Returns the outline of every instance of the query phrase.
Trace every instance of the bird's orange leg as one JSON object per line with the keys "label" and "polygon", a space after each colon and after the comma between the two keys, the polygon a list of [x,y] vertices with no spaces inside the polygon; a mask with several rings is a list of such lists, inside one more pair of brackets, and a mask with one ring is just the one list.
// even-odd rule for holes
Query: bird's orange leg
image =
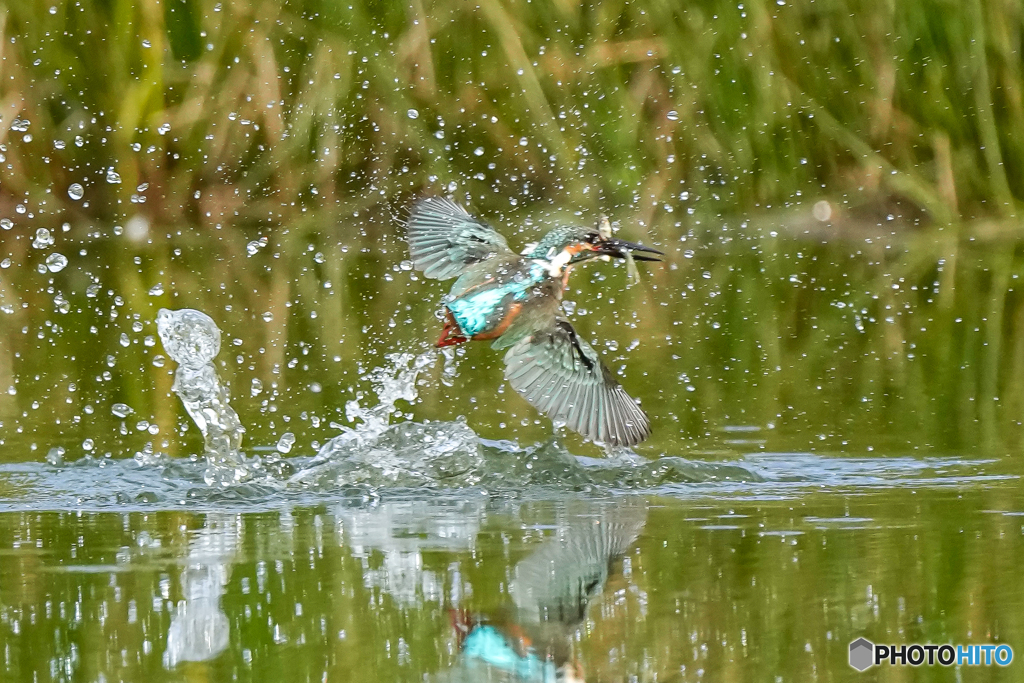
{"label": "bird's orange leg", "polygon": [[456,345],[470,341],[463,334],[457,323],[452,316],[451,311],[446,311],[445,324],[440,337],[435,345],[438,348]]}

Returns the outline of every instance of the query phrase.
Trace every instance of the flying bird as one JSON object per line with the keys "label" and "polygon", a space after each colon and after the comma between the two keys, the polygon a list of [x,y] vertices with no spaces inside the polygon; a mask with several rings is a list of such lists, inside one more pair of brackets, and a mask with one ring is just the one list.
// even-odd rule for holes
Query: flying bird
{"label": "flying bird", "polygon": [[436,346],[445,347],[473,340],[489,340],[493,349],[505,350],[505,379],[532,405],[554,420],[595,441],[614,446],[633,446],[650,436],[650,419],[614,378],[597,353],[564,318],[561,301],[572,267],[598,256],[653,261],[663,252],[645,246],[613,238],[607,218],[602,217],[597,228],[562,226],[554,228],[520,255],[512,251],[501,234],[446,197],[426,197],[415,202],[404,225],[413,266],[428,278],[442,280],[457,278],[444,303],[444,328]]}

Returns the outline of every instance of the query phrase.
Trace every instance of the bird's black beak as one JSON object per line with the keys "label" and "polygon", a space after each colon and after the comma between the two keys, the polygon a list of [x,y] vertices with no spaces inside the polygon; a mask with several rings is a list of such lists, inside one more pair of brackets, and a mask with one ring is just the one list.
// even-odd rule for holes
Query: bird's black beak
{"label": "bird's black beak", "polygon": [[632,252],[633,259],[640,261],[660,261],[659,256],[665,255],[661,251],[638,243],[634,243],[618,239],[608,239],[600,242],[595,246],[594,251],[599,254],[611,256],[617,258],[625,258],[628,252]]}

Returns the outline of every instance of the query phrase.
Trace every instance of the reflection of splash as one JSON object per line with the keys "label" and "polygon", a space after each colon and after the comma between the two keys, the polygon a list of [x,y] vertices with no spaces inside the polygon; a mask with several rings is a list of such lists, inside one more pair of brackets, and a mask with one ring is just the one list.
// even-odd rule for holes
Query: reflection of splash
{"label": "reflection of splash", "polygon": [[459,664],[438,680],[445,681],[472,680],[512,680],[542,683],[583,680],[582,665],[575,651],[575,633],[585,618],[589,604],[600,597],[616,563],[634,543],[646,521],[646,505],[641,502],[618,500],[610,504],[587,504],[588,510],[574,512],[573,516],[561,522],[554,536],[516,565],[510,588],[515,608],[513,621],[492,621],[484,617],[473,619],[456,610],[455,624],[461,651]]}
{"label": "reflection of splash", "polygon": [[[451,505],[422,500],[384,503],[372,508],[336,508],[335,515],[343,521],[347,544],[351,549],[353,556],[362,559],[364,583],[367,587],[375,587],[390,595],[397,603],[412,606],[426,601],[458,603],[460,584],[457,563],[450,568],[453,578],[451,592],[445,596],[443,579],[434,572],[423,567],[422,551],[434,549],[448,551],[473,548],[484,515],[482,504],[463,502]],[[372,549],[384,554],[384,565],[376,570],[368,565]]]}
{"label": "reflection of splash", "polygon": [[241,518],[237,515],[214,514],[208,517],[206,526],[190,541],[186,567],[181,576],[183,600],[179,602],[168,631],[167,646],[163,657],[164,667],[171,668],[182,662],[193,662],[210,660],[228,648],[230,631],[228,620],[220,605],[220,599],[225,590],[230,564],[238,548],[241,529]]}

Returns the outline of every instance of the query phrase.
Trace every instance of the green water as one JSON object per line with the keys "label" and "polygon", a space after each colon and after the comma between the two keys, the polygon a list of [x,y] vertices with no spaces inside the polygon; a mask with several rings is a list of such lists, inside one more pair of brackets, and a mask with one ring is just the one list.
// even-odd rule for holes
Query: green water
{"label": "green water", "polygon": [[[454,595],[457,606],[495,617],[507,608],[506,582],[513,565],[571,516],[572,501],[453,500],[446,498],[363,506],[325,505],[264,512],[6,513],[0,516],[3,662],[11,680],[285,680],[421,680],[459,665],[449,610]],[[858,674],[846,665],[847,643],[863,634],[876,642],[1021,642],[1024,593],[1020,580],[1022,499],[1014,482],[997,485],[812,491],[765,500],[756,496],[650,496],[648,522],[578,631],[577,654],[590,680],[858,680],[871,674]],[[193,563],[217,564],[226,579],[218,605],[231,632],[226,650],[211,661],[184,663],[168,671],[162,660],[172,616],[186,597],[180,580]],[[871,679],[1019,680],[1017,662],[1005,669],[882,671]],[[214,549],[187,555],[205,534]]]}
{"label": "green water", "polygon": [[[561,533],[627,505],[644,507],[644,522],[586,607],[585,617],[559,637],[588,681],[811,680],[1020,680],[1018,662],[1002,667],[879,667],[861,675],[846,664],[848,643],[861,635],[877,643],[1005,643],[1024,653],[1024,590],[1018,576],[1024,545],[1024,502],[1019,485],[1024,343],[1024,304],[1016,289],[1024,258],[1015,242],[889,234],[834,240],[746,224],[666,242],[659,224],[640,237],[666,250],[666,263],[645,266],[641,284],[628,288],[623,267],[594,263],[574,275],[575,322],[650,414],[655,435],[634,450],[653,464],[630,463],[559,431],[502,385],[500,356],[483,345],[468,345],[446,375],[440,359],[416,380],[417,399],[398,402],[395,420],[428,420],[446,430],[459,415],[490,459],[491,479],[441,482],[424,488],[287,482],[345,424],[347,401],[376,405],[380,386],[368,378],[398,350],[423,351],[439,332],[433,310],[445,288],[403,268],[404,248],[386,217],[371,216],[384,241],[341,241],[312,227],[281,230],[251,257],[245,246],[260,235],[228,228],[215,232],[152,229],[146,243],[107,231],[58,233],[56,246],[72,263],[59,273],[36,272],[45,253],[17,235],[3,285],[11,311],[0,316],[0,393],[0,659],[10,681],[207,681],[490,680],[467,665],[451,615],[509,626],[519,621],[509,586],[520,564]],[[164,359],[154,323],[157,308],[187,306],[210,313],[224,334],[217,370],[230,385],[251,453],[268,454],[286,430],[297,439],[278,476],[233,489],[212,489],[201,481],[201,439],[170,390],[174,362]],[[201,661],[174,660],[177,617],[217,641]],[[125,420],[111,413],[116,402],[134,410]],[[131,458],[147,446],[168,456]]]}

